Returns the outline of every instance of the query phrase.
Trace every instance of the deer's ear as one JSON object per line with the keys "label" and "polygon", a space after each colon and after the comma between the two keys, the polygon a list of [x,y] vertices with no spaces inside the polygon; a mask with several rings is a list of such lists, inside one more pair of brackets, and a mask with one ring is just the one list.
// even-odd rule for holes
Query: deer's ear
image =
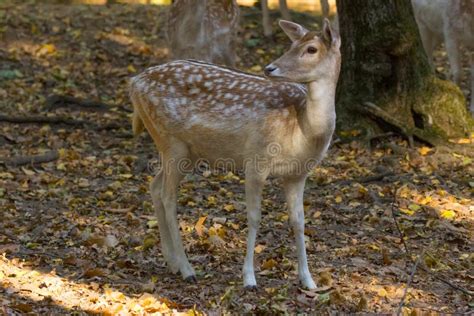
{"label": "deer's ear", "polygon": [[331,26],[331,25],[330,21],[326,18],[324,19],[323,30],[322,34],[324,41],[329,45],[327,46],[333,47],[337,49],[339,49],[341,44],[340,37],[337,31],[334,30]]}
{"label": "deer's ear", "polygon": [[293,42],[294,42],[301,39],[308,31],[307,29],[300,25],[296,23],[284,20],[279,20],[279,25],[282,29]]}

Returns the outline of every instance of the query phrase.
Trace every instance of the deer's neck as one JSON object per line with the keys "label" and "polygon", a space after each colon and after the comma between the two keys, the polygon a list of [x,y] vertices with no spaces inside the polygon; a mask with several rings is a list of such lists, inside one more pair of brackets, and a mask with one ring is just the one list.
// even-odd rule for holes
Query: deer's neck
{"label": "deer's neck", "polygon": [[309,142],[315,138],[319,139],[322,137],[331,137],[334,130],[336,117],[335,108],[335,97],[336,83],[328,79],[323,79],[318,81],[310,82],[307,86],[308,91],[306,99],[306,106],[300,114],[300,122],[303,133]]}

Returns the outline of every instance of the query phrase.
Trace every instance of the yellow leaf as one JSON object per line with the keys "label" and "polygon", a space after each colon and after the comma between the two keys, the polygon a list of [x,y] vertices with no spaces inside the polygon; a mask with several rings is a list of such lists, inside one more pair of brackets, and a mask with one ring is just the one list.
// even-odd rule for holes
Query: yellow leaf
{"label": "yellow leaf", "polygon": [[209,196],[207,199],[207,202],[208,206],[215,206],[217,203],[217,198],[213,196]]}
{"label": "yellow leaf", "polygon": [[224,210],[228,211],[230,212],[234,210],[235,208],[233,204],[227,204],[224,206]]}
{"label": "yellow leaf", "polygon": [[128,65],[127,69],[129,73],[136,73],[137,71],[135,67],[131,64],[129,65]]}
{"label": "yellow leaf", "polygon": [[207,217],[208,216],[203,216],[202,218],[201,216],[195,225],[195,228],[196,232],[200,238],[201,237],[203,236],[203,224],[205,221]]}
{"label": "yellow leaf", "polygon": [[419,203],[423,205],[425,205],[431,202],[432,201],[432,197],[431,196],[427,196],[425,197],[421,200],[420,201]]}
{"label": "yellow leaf", "polygon": [[342,198],[339,194],[337,197],[336,195],[335,202],[339,204],[340,203],[342,202]]}
{"label": "yellow leaf", "polygon": [[254,72],[258,72],[262,71],[262,67],[259,65],[255,65],[251,67],[250,70],[250,71]]}
{"label": "yellow leaf", "polygon": [[414,214],[414,211],[413,211],[409,209],[404,208],[400,208],[400,211],[405,214],[407,215],[411,215],[410,216]]}
{"label": "yellow leaf", "polygon": [[411,204],[407,207],[412,211],[415,212],[421,209],[421,207],[419,205],[415,204]]}
{"label": "yellow leaf", "polygon": [[12,173],[8,172],[0,172],[0,179],[14,179],[14,175]]}
{"label": "yellow leaf", "polygon": [[126,296],[122,293],[118,291],[114,291],[109,289],[108,293],[107,294],[111,299],[116,300],[122,300],[126,298]]}
{"label": "yellow leaf", "polygon": [[147,250],[152,248],[157,244],[156,240],[152,237],[151,236],[146,238],[145,238],[142,246],[142,250]]}
{"label": "yellow leaf", "polygon": [[58,152],[60,159],[63,159],[67,157],[67,149],[63,148],[60,148],[58,151]]}
{"label": "yellow leaf", "polygon": [[265,246],[260,244],[256,246],[255,249],[255,253],[259,254],[267,247]]}
{"label": "yellow leaf", "polygon": [[123,308],[123,304],[116,304],[111,307],[111,313],[112,315],[117,314],[119,314]]}
{"label": "yellow leaf", "polygon": [[269,270],[276,266],[277,266],[277,262],[273,259],[269,259],[269,260],[264,261],[262,265],[262,269],[265,270]]}
{"label": "yellow leaf", "polygon": [[156,303],[156,298],[151,295],[152,294],[147,293],[145,294],[143,294],[140,298],[140,305],[144,307],[146,307]]}
{"label": "yellow leaf", "polygon": [[128,179],[129,179],[133,177],[133,174],[121,174],[119,175],[121,178]]}
{"label": "yellow leaf", "polygon": [[373,250],[377,250],[377,251],[381,249],[375,244],[369,244],[368,247]]}
{"label": "yellow leaf", "polygon": [[387,297],[388,293],[387,292],[384,288],[382,288],[378,290],[377,294],[382,297]]}
{"label": "yellow leaf", "polygon": [[441,217],[447,219],[453,219],[455,216],[456,215],[454,211],[452,210],[442,210],[440,214]]}
{"label": "yellow leaf", "polygon": [[461,138],[459,139],[449,139],[448,141],[452,143],[463,144],[470,144],[471,142],[471,140],[467,138]]}
{"label": "yellow leaf", "polygon": [[147,223],[148,228],[154,228],[158,226],[158,221],[156,220],[149,220]]}
{"label": "yellow leaf", "polygon": [[231,223],[233,222],[229,223],[231,227],[235,230],[238,230],[240,227],[240,225],[235,223]]}
{"label": "yellow leaf", "polygon": [[39,56],[46,55],[50,55],[55,53],[56,52],[56,48],[54,44],[43,44],[39,49],[37,53]]}
{"label": "yellow leaf", "polygon": [[433,149],[425,146],[424,146],[420,148],[418,148],[418,153],[419,151],[420,155],[424,156],[428,154],[428,153]]}

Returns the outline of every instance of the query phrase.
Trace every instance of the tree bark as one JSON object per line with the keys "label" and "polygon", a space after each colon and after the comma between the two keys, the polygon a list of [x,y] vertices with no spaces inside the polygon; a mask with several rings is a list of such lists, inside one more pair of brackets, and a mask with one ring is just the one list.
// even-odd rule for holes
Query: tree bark
{"label": "tree bark", "polygon": [[451,83],[436,78],[430,66],[419,35],[410,0],[337,0],[337,4],[342,42],[341,52],[343,61],[337,95],[338,126],[340,130],[361,129],[369,134],[380,128],[394,128],[410,138],[415,137],[435,145],[443,143],[450,138],[465,137],[474,127],[474,121],[467,111],[463,94],[458,87]]}

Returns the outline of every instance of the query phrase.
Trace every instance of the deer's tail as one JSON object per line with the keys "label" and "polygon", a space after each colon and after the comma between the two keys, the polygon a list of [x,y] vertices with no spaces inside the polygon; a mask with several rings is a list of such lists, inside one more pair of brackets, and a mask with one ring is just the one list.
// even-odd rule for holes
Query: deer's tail
{"label": "deer's tail", "polygon": [[144,131],[144,125],[142,119],[141,119],[137,109],[136,108],[134,104],[134,110],[132,118],[132,126],[133,134],[136,136],[140,134]]}
{"label": "deer's tail", "polygon": [[130,98],[132,102],[133,106],[132,125],[133,134],[136,136],[140,134],[144,131],[145,127],[143,122],[140,116],[139,109],[141,105],[139,94],[139,89],[137,89],[137,83],[140,79],[139,80],[138,76],[133,78],[130,81],[129,89],[130,93]]}

